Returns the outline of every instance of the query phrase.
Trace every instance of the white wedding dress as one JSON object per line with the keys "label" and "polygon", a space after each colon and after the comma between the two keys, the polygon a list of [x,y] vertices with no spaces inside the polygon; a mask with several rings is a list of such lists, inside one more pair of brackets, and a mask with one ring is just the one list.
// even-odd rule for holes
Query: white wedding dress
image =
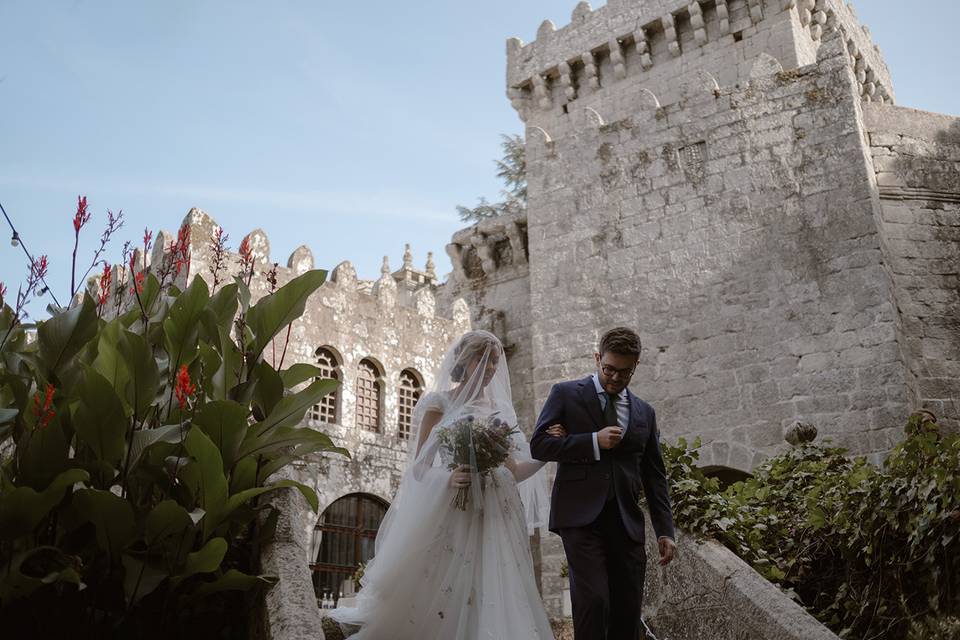
{"label": "white wedding dress", "polygon": [[[539,462],[532,460],[522,432],[514,433],[513,472],[503,465],[482,476],[473,473],[466,510],[453,506],[457,490],[449,485],[451,456],[437,437],[458,418],[496,416],[517,422],[513,408],[504,404],[510,400],[506,364],[495,338],[486,332],[470,332],[460,341],[476,336],[491,343],[480,365],[496,369],[488,383],[461,371],[459,387],[444,388],[442,376],[436,390],[422,397],[413,416],[418,428],[426,416],[440,417],[428,436],[412,438],[410,461],[399,491],[378,532],[375,557],[366,568],[355,607],[334,610],[330,616],[346,627],[360,627],[354,640],[554,640],[535,580],[528,537],[533,527],[545,524],[547,499]],[[459,341],[447,356],[441,375],[457,364],[457,347],[464,351]],[[474,393],[464,393],[473,381]]]}

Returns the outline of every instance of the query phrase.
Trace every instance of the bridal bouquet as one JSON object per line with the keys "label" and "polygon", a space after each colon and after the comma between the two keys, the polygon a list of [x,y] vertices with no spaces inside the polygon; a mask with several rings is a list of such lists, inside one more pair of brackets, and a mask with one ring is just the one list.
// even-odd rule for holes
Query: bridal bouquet
{"label": "bridal bouquet", "polygon": [[[485,417],[478,417],[467,415],[458,419],[438,434],[438,443],[449,455],[451,461],[448,467],[451,471],[462,465],[469,465],[481,476],[487,475],[494,469],[503,464],[509,456],[513,445],[511,436],[519,430],[493,414]],[[454,505],[461,510],[465,510],[469,499],[469,487],[463,487],[458,490]]]}

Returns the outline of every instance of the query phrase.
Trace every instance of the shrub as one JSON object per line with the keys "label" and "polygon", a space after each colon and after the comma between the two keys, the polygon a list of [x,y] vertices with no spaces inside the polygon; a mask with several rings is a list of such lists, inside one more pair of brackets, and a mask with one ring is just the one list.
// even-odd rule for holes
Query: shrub
{"label": "shrub", "polygon": [[927,618],[934,629],[939,618],[960,613],[960,436],[941,434],[928,414],[911,416],[905,440],[892,451],[881,468],[859,458],[851,459],[845,449],[805,443],[773,457],[756,469],[753,477],[722,489],[716,479],[708,478],[696,467],[699,440],[690,446],[682,438],[676,446],[664,446],[677,525],[687,531],[717,539],[782,588],[842,637],[902,639],[916,622],[915,634],[921,633]]}

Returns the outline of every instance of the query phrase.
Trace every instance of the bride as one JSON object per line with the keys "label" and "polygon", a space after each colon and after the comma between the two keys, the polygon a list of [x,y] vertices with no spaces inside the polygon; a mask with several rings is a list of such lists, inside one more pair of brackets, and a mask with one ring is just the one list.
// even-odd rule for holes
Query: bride
{"label": "bride", "polygon": [[[414,411],[407,467],[397,495],[382,523],[376,539],[376,554],[364,571],[355,607],[332,610],[330,616],[342,625],[360,627],[353,640],[505,640],[554,638],[535,583],[528,536],[545,523],[549,506],[542,474],[538,474],[544,463],[532,460],[527,442],[517,423],[503,348],[496,336],[484,331],[471,331],[462,336],[447,352],[432,391],[422,396]],[[506,458],[501,465],[481,473],[496,446],[463,425],[504,424],[506,446],[494,459]],[[553,436],[565,435],[558,427]]]}

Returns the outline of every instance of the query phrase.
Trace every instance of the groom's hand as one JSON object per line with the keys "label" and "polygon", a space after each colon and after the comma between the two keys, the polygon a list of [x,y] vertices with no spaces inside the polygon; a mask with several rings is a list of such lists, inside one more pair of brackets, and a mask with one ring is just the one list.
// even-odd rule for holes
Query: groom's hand
{"label": "groom's hand", "polygon": [[603,429],[597,433],[597,442],[600,449],[608,450],[617,446],[622,439],[623,429],[615,426],[610,426]]}
{"label": "groom's hand", "polygon": [[658,540],[658,544],[660,556],[659,564],[664,567],[673,560],[676,552],[676,544],[670,537],[660,537]]}

